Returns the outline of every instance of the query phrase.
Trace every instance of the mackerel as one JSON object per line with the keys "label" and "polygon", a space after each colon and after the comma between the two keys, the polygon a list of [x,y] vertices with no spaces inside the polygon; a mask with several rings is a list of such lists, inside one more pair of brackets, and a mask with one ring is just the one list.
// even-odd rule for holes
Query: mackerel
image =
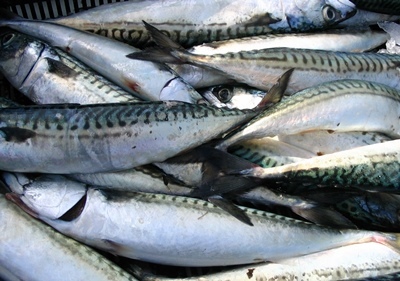
{"label": "mackerel", "polygon": [[62,103],[77,103],[81,104],[94,103],[131,102],[136,102],[140,101],[139,99],[94,72],[71,56],[59,49],[51,47],[43,42],[18,32],[12,31],[1,36],[2,43],[0,49],[0,71],[8,80],[11,84],[35,103],[39,104]]}
{"label": "mackerel", "polygon": [[[324,227],[253,209],[242,208],[251,219],[255,226],[247,226],[206,201],[183,197],[152,194],[122,192],[124,194],[89,188],[76,207],[75,211],[80,210],[70,220],[50,219],[42,209],[44,202],[53,202],[54,196],[46,197],[49,193],[41,188],[36,188],[35,182],[26,186],[19,184],[21,175],[5,173],[5,177],[7,185],[17,194],[13,195],[26,204],[39,218],[63,233],[87,244],[119,255],[156,263],[183,266],[211,266],[244,264],[265,261],[274,261],[317,252],[346,245],[368,242],[378,242],[392,247],[398,251],[399,247],[398,234],[356,230],[341,230]],[[36,196],[24,196],[27,191],[34,192]],[[59,184],[56,180],[51,188],[59,188]],[[40,178],[36,182],[40,186]],[[58,191],[50,194],[58,195]]]}
{"label": "mackerel", "polygon": [[[15,278],[10,280],[105,280],[137,280],[111,261],[87,246],[80,243],[59,233],[52,228],[29,216],[13,203],[5,199],[3,195],[0,195],[0,261],[1,267],[5,267]],[[7,273],[0,270],[0,277],[11,277],[6,275]],[[43,253],[51,254],[51,258],[47,255]]]}
{"label": "mackerel", "polygon": [[369,53],[353,53],[303,49],[275,48],[222,54],[206,55],[194,54],[187,51],[151,25],[144,23],[159,47],[127,55],[129,58],[150,61],[181,64],[186,63],[201,67],[214,69],[237,81],[262,90],[267,90],[277,81],[277,77],[289,69],[294,69],[286,94],[290,94],[321,83],[341,79],[357,79],[380,83],[400,89],[400,76],[398,67],[400,66],[400,55]]}
{"label": "mackerel", "polygon": [[149,43],[150,39],[148,32],[141,23],[144,20],[156,26],[173,39],[186,46],[198,44],[205,42],[263,34],[271,32],[300,32],[329,28],[355,14],[355,5],[347,0],[340,0],[284,1],[272,0],[268,1],[254,0],[244,2],[236,0],[192,1],[188,0],[180,1],[169,0],[160,2],[156,1],[143,0],[109,4],[65,17],[53,20],[54,22],[79,29],[88,30],[140,47]]}
{"label": "mackerel", "polygon": [[242,266],[217,271],[219,272],[204,275],[181,278],[170,278],[156,275],[134,266],[134,275],[141,280],[146,281],[213,281],[228,280],[233,281],[250,280],[287,281],[285,280],[307,281],[312,280],[325,281],[354,280],[360,278],[366,278],[380,276],[394,273],[400,271],[399,264],[399,255],[387,247],[376,243],[367,243],[350,245],[303,256],[299,257],[285,259],[275,263],[265,263]]}
{"label": "mackerel", "polygon": [[328,130],[340,132],[358,131],[383,133],[392,138],[400,138],[400,124],[398,120],[400,113],[400,91],[384,85],[360,80],[342,80],[323,84],[298,92],[270,108],[245,125],[236,133],[226,138],[217,146],[221,149],[225,149],[229,146],[244,140],[281,135],[287,135],[296,134],[312,130]]}
{"label": "mackerel", "polygon": [[255,168],[242,171],[240,174],[257,178],[264,181],[268,181],[288,183],[297,183],[316,184],[321,187],[326,186],[353,187],[365,190],[399,193],[400,183],[400,173],[398,172],[400,168],[400,140],[395,140],[382,143],[368,145],[308,159],[298,162],[277,167],[269,168]]}
{"label": "mackerel", "polygon": [[0,111],[0,167],[4,170],[31,172],[66,173],[89,173],[122,170],[154,162],[160,162],[183,151],[197,146],[217,137],[253,117],[259,112],[259,108],[252,110],[220,109],[205,105],[196,105],[175,101],[168,102],[153,102],[86,105],[50,105],[13,108],[5,108]]}
{"label": "mackerel", "polygon": [[59,48],[78,59],[78,60],[130,93],[134,94],[139,93],[141,99],[154,101],[161,100],[176,100],[196,103],[203,100],[201,96],[188,84],[179,77],[168,66],[152,63],[140,63],[127,59],[126,55],[130,53],[139,51],[139,49],[117,41],[105,37],[49,22],[42,21],[26,20],[9,14],[4,11],[0,11],[4,14],[0,22],[0,26],[7,26],[23,33],[28,34],[51,45]]}

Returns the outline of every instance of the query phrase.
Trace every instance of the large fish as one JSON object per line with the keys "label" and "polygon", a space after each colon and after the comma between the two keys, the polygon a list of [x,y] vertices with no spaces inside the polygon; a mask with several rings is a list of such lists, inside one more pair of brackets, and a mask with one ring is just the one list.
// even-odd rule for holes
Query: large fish
{"label": "large fish", "polygon": [[288,32],[318,30],[331,27],[355,14],[355,5],[347,0],[280,1],[276,0],[264,1],[260,0],[242,1],[235,0],[199,1],[175,1],[171,0],[163,1],[156,1],[142,0],[110,4],[53,20],[53,22],[84,30],[88,30],[132,44],[139,47],[148,44],[150,37],[147,31],[140,22],[144,20],[156,26],[175,40],[186,46],[219,40],[263,34],[271,32]]}
{"label": "large fish", "polygon": [[350,131],[379,132],[393,138],[400,138],[400,128],[398,120],[400,113],[400,91],[384,85],[360,80],[341,80],[326,83],[300,91],[271,107],[246,124],[237,132],[223,140],[217,147],[224,149],[231,145],[245,140],[280,135],[291,135],[313,130],[328,130],[342,132]]}
{"label": "large fish", "polygon": [[144,24],[160,47],[146,49],[145,51],[128,54],[130,58],[150,61],[181,64],[186,63],[219,71],[225,75],[237,81],[262,90],[268,90],[280,75],[285,71],[294,68],[286,94],[290,94],[321,83],[341,79],[357,79],[380,83],[400,89],[399,69],[400,63],[400,55],[396,55],[369,53],[354,53],[317,50],[282,48],[271,48],[258,50],[209,55],[192,54],[170,39],[150,24]]}
{"label": "large fish", "polygon": [[165,65],[150,63],[140,63],[127,59],[126,55],[140,50],[118,41],[91,33],[78,30],[53,23],[42,21],[27,20],[11,15],[6,11],[1,10],[0,22],[0,26],[7,26],[26,34],[30,35],[46,42],[52,46],[59,48],[78,59],[78,60],[127,91],[133,94],[139,93],[141,99],[154,101],[159,100],[178,100],[192,103],[196,103],[204,100],[193,88],[185,82],[174,72]]}
{"label": "large fish", "polygon": [[[163,195],[125,192],[121,193],[103,191],[98,189],[87,189],[82,186],[85,195],[77,201],[77,205],[71,209],[58,207],[54,203],[67,194],[56,191],[62,189],[64,193],[70,190],[58,181],[47,185],[46,189],[42,188],[40,178],[26,185],[23,175],[6,173],[4,176],[7,184],[15,193],[14,197],[29,209],[38,217],[61,232],[87,244],[123,256],[163,264],[186,266],[212,266],[254,263],[264,261],[276,261],[291,257],[299,256],[347,245],[368,242],[378,242],[399,250],[399,241],[398,234],[356,230],[332,229],[249,208],[243,208],[255,226],[247,226],[206,201],[184,197]],[[56,220],[53,214],[67,213]],[[52,211],[42,206],[53,205]],[[74,189],[70,193],[77,193]]]}
{"label": "large fish", "polygon": [[87,246],[61,234],[52,228],[29,216],[13,203],[9,201],[1,194],[0,199],[0,278],[6,278],[4,280],[97,280],[129,280],[133,281],[137,279],[130,275],[111,261]]}
{"label": "large fish", "polygon": [[77,103],[81,104],[94,103],[131,102],[137,102],[141,100],[112,83],[96,73],[81,63],[71,56],[59,49],[51,47],[43,42],[18,32],[14,31],[9,31],[1,35],[0,58],[0,71],[14,87],[34,102],[38,104],[63,103]]}

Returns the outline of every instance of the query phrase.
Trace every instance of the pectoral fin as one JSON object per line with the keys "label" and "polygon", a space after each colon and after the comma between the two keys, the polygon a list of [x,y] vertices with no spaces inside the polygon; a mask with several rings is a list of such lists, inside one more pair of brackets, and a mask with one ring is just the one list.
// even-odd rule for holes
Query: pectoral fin
{"label": "pectoral fin", "polygon": [[0,127],[0,131],[6,141],[11,142],[23,142],[30,138],[34,137],[36,134],[34,131],[17,127],[2,127],[1,129]]}

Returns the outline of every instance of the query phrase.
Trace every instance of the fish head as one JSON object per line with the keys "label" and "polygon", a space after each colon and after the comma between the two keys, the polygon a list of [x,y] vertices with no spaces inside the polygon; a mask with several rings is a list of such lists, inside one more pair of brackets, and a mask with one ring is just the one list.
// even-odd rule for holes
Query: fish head
{"label": "fish head", "polygon": [[260,90],[246,86],[236,85],[228,85],[222,85],[214,86],[203,89],[199,91],[204,98],[211,104],[218,107],[223,107],[243,109],[248,109],[255,108],[260,102],[265,95],[265,91]]}
{"label": "fish head", "polygon": [[85,185],[74,181],[69,180],[62,176],[58,175],[43,175],[36,178],[31,178],[19,173],[11,173],[5,172],[3,174],[3,178],[6,185],[15,195],[19,196],[19,198],[27,208],[36,214],[41,218],[56,219],[60,218],[77,204],[86,194],[87,189]]}
{"label": "fish head", "polygon": [[325,29],[335,25],[355,15],[357,10],[354,4],[348,0],[314,0],[310,1],[304,0],[295,0],[296,9],[286,13],[287,22],[292,30],[302,31],[320,29]]}
{"label": "fish head", "polygon": [[44,44],[30,37],[18,32],[9,30],[2,33],[0,39],[1,44],[0,47],[0,71],[14,87],[19,88],[22,84],[39,58],[45,46]]}

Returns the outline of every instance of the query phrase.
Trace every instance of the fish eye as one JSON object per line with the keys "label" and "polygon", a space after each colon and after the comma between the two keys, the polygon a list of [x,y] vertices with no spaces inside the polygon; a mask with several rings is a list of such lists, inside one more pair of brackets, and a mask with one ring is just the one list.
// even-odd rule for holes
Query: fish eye
{"label": "fish eye", "polygon": [[225,103],[229,102],[232,99],[233,95],[233,89],[230,87],[217,87],[212,90],[212,93],[217,97],[219,101]]}
{"label": "fish eye", "polygon": [[340,19],[341,15],[340,14],[336,9],[329,5],[325,5],[322,9],[322,15],[325,21],[330,24],[335,23],[336,21]]}
{"label": "fish eye", "polygon": [[8,44],[15,38],[15,34],[13,33],[8,33],[4,35],[3,34],[1,41],[1,45],[4,46]]}

